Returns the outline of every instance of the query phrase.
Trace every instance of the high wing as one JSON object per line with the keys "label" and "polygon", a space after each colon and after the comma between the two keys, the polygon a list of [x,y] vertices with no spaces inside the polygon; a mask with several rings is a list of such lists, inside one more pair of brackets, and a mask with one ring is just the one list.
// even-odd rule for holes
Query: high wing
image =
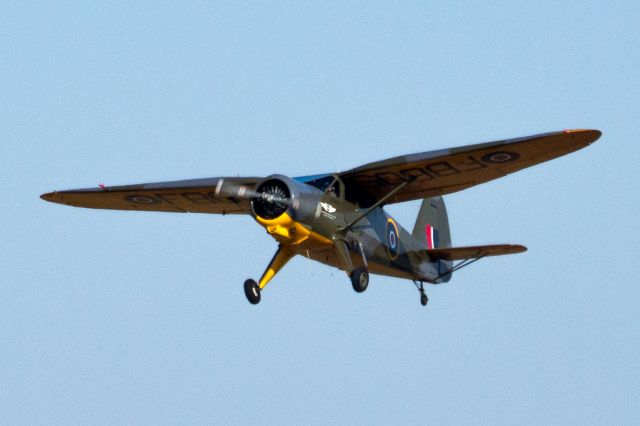
{"label": "high wing", "polygon": [[402,184],[409,182],[385,202],[394,203],[452,193],[495,179],[520,170],[561,156],[583,148],[594,142],[602,135],[599,130],[566,130],[560,132],[556,132],[434,151],[402,156],[367,164],[339,174],[346,186],[348,198],[359,199],[379,200]]}
{"label": "high wing", "polygon": [[40,197],[47,201],[73,206],[100,209],[133,210],[169,212],[228,214],[242,214],[250,212],[250,194],[254,192],[256,185],[262,179],[257,177],[234,177],[230,178],[212,178],[141,184],[133,185],[70,190],[44,194]]}
{"label": "high wing", "polygon": [[528,249],[521,245],[501,244],[503,245],[494,245],[474,246],[425,250],[428,256],[433,259],[452,260],[458,260],[477,259],[489,256],[495,256],[513,254],[524,252]]}

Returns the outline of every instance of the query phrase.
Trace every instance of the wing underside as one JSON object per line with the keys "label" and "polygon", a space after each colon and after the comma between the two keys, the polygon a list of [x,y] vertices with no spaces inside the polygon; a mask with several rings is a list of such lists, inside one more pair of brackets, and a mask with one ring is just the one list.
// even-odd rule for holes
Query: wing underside
{"label": "wing underside", "polygon": [[351,197],[357,199],[379,200],[402,184],[407,184],[385,203],[394,203],[442,195],[459,191],[506,175],[575,151],[588,146],[600,137],[601,132],[594,130],[566,130],[561,132],[556,132],[486,143],[402,156],[367,164],[340,174]]}
{"label": "wing underside", "polygon": [[244,214],[250,211],[250,203],[248,195],[253,191],[260,178],[249,177],[249,178],[234,177],[232,178],[212,178],[122,186],[104,187],[54,192],[43,194],[41,198],[48,201],[72,206],[101,209],[132,210],[168,212],[227,214]]}

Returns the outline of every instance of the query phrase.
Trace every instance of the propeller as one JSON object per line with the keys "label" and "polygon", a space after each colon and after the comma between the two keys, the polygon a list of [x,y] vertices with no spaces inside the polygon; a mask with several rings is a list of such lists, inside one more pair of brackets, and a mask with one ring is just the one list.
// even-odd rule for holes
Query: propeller
{"label": "propeller", "polygon": [[226,183],[226,181],[220,192],[225,196],[240,199],[246,199],[250,200],[257,199],[262,199],[268,202],[290,205],[291,201],[287,195],[288,191],[278,187],[279,190],[265,190],[261,188],[258,190],[250,189],[238,184]]}
{"label": "propeller", "polygon": [[288,186],[280,180],[272,179],[263,183],[254,191],[248,191],[246,195],[252,199],[252,205],[255,213],[259,216],[265,219],[273,219],[278,217],[286,211],[291,204],[291,195]]}
{"label": "propeller", "polygon": [[256,199],[262,200],[269,203],[274,203],[286,205],[288,206],[291,205],[291,201],[281,190],[281,188],[277,188],[276,190],[259,191],[253,190],[246,190],[239,198],[255,200]]}

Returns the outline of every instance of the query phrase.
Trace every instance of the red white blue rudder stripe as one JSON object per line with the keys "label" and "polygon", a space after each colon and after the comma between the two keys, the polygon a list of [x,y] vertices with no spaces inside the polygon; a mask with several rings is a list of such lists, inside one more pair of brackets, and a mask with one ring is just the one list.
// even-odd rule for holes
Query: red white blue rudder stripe
{"label": "red white blue rudder stripe", "polygon": [[425,227],[426,241],[427,245],[427,249],[431,250],[436,248],[439,246],[438,241],[438,233],[436,228],[429,224],[428,223]]}

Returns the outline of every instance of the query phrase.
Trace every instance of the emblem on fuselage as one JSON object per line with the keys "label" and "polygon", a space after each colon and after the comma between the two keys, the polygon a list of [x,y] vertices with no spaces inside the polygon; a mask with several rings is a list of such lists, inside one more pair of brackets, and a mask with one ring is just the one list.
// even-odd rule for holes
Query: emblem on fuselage
{"label": "emblem on fuselage", "polygon": [[398,256],[399,252],[399,234],[397,226],[393,220],[393,219],[388,218],[386,228],[386,233],[387,251],[388,255],[391,260],[395,260]]}
{"label": "emblem on fuselage", "polygon": [[320,203],[324,211],[325,211],[328,213],[334,213],[336,210],[337,209],[328,203],[320,202],[322,203]]}
{"label": "emblem on fuselage", "polygon": [[335,213],[337,209],[335,207],[328,203],[324,202],[320,202],[322,209],[321,211],[322,215],[332,220],[333,220],[337,217],[332,213]]}

